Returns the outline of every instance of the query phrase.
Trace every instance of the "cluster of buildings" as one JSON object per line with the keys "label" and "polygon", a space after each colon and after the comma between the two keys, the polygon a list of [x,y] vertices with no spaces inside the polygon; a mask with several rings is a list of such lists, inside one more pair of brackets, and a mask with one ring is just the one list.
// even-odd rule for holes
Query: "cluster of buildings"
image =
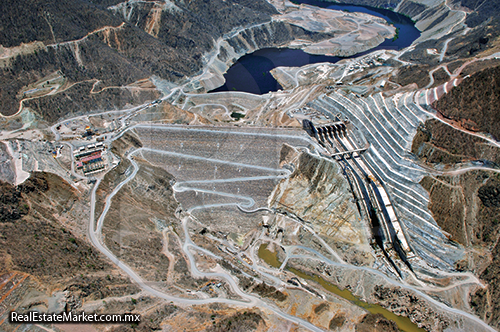
{"label": "cluster of buildings", "polygon": [[98,142],[98,143],[85,146],[79,148],[78,150],[74,151],[74,155],[76,162],[76,166],[77,170],[82,170],[83,174],[87,175],[99,172],[106,169],[106,163],[103,158],[103,153],[105,149],[103,142]]}

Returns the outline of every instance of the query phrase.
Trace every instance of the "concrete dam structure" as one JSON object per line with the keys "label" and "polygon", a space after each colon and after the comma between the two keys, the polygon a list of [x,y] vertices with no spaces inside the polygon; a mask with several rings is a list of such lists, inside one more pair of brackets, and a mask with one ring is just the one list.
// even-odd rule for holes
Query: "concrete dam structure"
{"label": "concrete dam structure", "polygon": [[340,165],[351,187],[360,214],[370,226],[371,242],[378,256],[382,258],[396,275],[402,276],[402,270],[412,271],[411,260],[416,257],[409,244],[384,184],[363,160],[362,153],[370,147],[369,142],[363,147],[358,147],[352,138],[351,124],[347,121],[341,121],[338,117],[335,122],[314,125],[310,120],[303,120],[303,129],[321,145],[326,151],[325,155],[337,161]]}

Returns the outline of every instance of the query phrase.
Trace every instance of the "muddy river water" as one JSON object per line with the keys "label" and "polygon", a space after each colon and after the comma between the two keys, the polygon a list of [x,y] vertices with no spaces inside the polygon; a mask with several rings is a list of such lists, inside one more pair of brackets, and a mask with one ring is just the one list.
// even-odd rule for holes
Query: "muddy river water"
{"label": "muddy river water", "polygon": [[[375,304],[371,304],[361,300],[346,289],[342,290],[335,285],[316,275],[310,275],[287,265],[286,269],[301,278],[316,282],[323,288],[329,292],[341,297],[373,314],[382,314],[385,318],[395,322],[400,330],[406,332],[425,332],[425,330],[420,328],[407,317],[399,316],[393,313],[379,305]],[[276,252],[273,252],[267,249],[267,244],[263,244],[259,247],[258,256],[268,264],[276,268],[280,267],[282,263],[279,260]]]}

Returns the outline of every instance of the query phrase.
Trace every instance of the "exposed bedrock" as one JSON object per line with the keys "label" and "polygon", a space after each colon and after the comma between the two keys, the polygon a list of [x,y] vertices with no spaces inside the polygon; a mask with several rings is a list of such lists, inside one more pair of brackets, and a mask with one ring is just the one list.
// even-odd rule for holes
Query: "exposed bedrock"
{"label": "exposed bedrock", "polygon": [[242,56],[262,48],[271,47],[282,47],[286,46],[292,41],[296,39],[304,39],[310,42],[310,43],[326,39],[331,36],[323,33],[311,32],[299,27],[283,22],[268,22],[243,30],[228,38],[219,41],[217,49],[205,55],[206,61],[208,66],[204,72],[196,79],[189,84],[191,90],[196,90],[200,92],[208,91],[216,88],[224,84],[223,74]]}
{"label": "exposed bedrock", "polygon": [[438,39],[448,34],[453,30],[465,27],[462,23],[466,14],[463,11],[447,6],[445,0],[344,0],[340,1],[330,0],[323,0],[330,2],[338,2],[357,5],[362,5],[394,10],[394,11],[409,17],[416,23],[415,26],[423,33],[416,41],[416,43],[431,39]]}
{"label": "exposed bedrock", "polygon": [[[204,72],[190,83],[190,90],[200,92],[212,90],[224,84],[223,74],[242,56],[263,48],[274,47],[281,47],[300,48],[309,53],[316,54],[329,54],[341,56],[350,56],[370,49],[380,44],[387,38],[391,37],[394,33],[394,28],[390,27],[379,22],[368,22],[371,16],[365,15],[361,21],[370,26],[354,33],[349,31],[335,31],[335,36],[332,30],[326,27],[317,31],[310,31],[311,27],[301,27],[286,21],[292,19],[286,18],[281,21],[275,20],[248,28],[230,37],[218,42],[218,49],[205,56],[208,66]],[[372,27],[375,31],[369,31]]]}
{"label": "exposed bedrock", "polygon": [[276,187],[269,199],[269,205],[281,211],[292,213],[303,220],[328,243],[332,246],[343,246],[347,248],[342,254],[346,260],[366,265],[370,260],[363,254],[370,251],[367,239],[370,232],[359,214],[356,205],[353,201],[348,181],[345,179],[339,164],[329,160],[312,155],[306,152],[300,152],[286,144],[282,146],[280,160],[280,166],[294,168],[293,174],[288,178],[281,181]]}
{"label": "exposed bedrock", "polygon": [[[377,23],[378,19],[371,17],[375,21],[370,23],[371,33],[369,37],[355,34],[347,25],[337,24],[342,18],[323,17],[325,10],[302,5],[300,7],[282,6],[280,1],[268,1],[285,14],[272,16],[274,21],[254,26],[218,43],[219,49],[204,56],[208,59],[217,54],[211,63],[207,61],[208,67],[201,76],[192,82],[190,90],[200,92],[208,91],[224,84],[223,75],[232,64],[239,58],[244,55],[265,47],[281,47],[300,48],[310,54],[330,54],[340,56],[348,56],[363,52],[377,46],[392,35],[388,30],[382,31]],[[466,14],[462,11],[452,9],[441,0],[431,1],[423,1],[393,0],[387,1],[347,0],[341,2],[362,5],[366,5],[392,9],[402,14],[410,17],[416,22],[415,26],[423,33],[414,43],[443,38],[450,33],[464,28],[463,20]],[[321,21],[309,20],[309,16],[316,18],[321,17]],[[342,36],[334,38],[328,35],[334,33]]]}

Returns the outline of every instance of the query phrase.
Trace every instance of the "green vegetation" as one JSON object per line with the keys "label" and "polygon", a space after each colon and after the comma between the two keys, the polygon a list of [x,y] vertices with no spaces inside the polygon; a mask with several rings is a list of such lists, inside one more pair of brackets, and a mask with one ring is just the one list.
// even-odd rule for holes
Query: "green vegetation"
{"label": "green vegetation", "polygon": [[395,35],[392,40],[393,41],[397,40],[399,37],[399,28],[396,27],[396,30]]}
{"label": "green vegetation", "polygon": [[233,111],[230,116],[233,118],[238,121],[239,120],[244,117],[245,117],[245,114],[240,113],[236,112]]}

